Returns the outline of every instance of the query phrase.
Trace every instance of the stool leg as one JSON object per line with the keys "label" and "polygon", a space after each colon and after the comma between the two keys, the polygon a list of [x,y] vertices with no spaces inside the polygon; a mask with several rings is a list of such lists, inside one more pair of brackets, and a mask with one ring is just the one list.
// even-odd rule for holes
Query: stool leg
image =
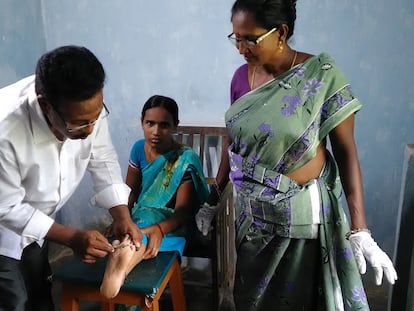
{"label": "stool leg", "polygon": [[142,300],[141,301],[140,307],[142,311],[159,311],[159,300],[160,296],[157,296],[153,299],[148,298],[144,296]]}
{"label": "stool leg", "polygon": [[108,302],[102,302],[101,305],[100,310],[103,311],[113,311],[115,310],[115,306],[114,303]]}
{"label": "stool leg", "polygon": [[66,288],[65,284],[62,284],[61,306],[61,311],[79,311],[79,299],[75,298],[77,297],[72,296],[71,292],[69,288]]}
{"label": "stool leg", "polygon": [[186,311],[186,304],[184,292],[184,288],[182,278],[180,265],[178,259],[176,259],[173,265],[174,267],[173,266],[174,271],[171,277],[169,284],[173,306],[174,311]]}
{"label": "stool leg", "polygon": [[159,305],[158,301],[153,301],[153,302],[149,307],[144,304],[143,306],[140,306],[142,311],[159,311],[160,309],[159,310]]}

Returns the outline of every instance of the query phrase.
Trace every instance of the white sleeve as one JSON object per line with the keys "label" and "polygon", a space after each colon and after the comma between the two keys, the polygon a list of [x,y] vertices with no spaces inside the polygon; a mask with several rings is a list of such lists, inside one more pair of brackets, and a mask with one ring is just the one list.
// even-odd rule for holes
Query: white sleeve
{"label": "white sleeve", "polygon": [[91,200],[92,204],[108,209],[118,205],[127,205],[130,189],[123,180],[117,154],[112,143],[108,128],[108,124],[106,119],[101,119],[97,125],[97,132],[93,143],[91,156],[88,168],[92,176],[95,194]]}
{"label": "white sleeve", "polygon": [[44,238],[54,222],[52,218],[38,210],[24,200],[26,192],[22,186],[21,177],[19,173],[19,169],[7,142],[4,141],[0,146],[0,221],[1,225],[21,236],[22,236],[23,247],[35,241],[38,241]]}

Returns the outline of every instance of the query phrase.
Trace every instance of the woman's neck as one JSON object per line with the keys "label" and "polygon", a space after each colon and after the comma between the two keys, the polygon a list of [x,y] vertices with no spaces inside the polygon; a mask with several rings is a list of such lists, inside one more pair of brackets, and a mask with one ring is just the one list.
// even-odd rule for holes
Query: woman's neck
{"label": "woman's neck", "polygon": [[156,148],[145,142],[144,146],[144,150],[148,161],[151,162],[157,158],[161,155],[166,153],[172,150],[177,149],[178,143],[177,144],[173,138],[171,138],[171,143],[167,145],[167,144],[164,146],[160,146],[160,148]]}
{"label": "woman's neck", "polygon": [[295,50],[288,48],[283,52],[283,56],[282,54],[277,57],[277,60],[273,61],[268,64],[264,64],[263,67],[266,71],[267,72],[275,77],[276,77],[283,74],[288,71],[292,68],[297,64],[297,57],[299,53]]}

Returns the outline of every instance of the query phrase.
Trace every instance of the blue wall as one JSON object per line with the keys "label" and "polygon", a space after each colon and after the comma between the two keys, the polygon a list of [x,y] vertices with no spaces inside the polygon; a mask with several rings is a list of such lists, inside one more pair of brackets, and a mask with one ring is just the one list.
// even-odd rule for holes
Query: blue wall
{"label": "blue wall", "polygon": [[326,50],[335,58],[346,74],[364,106],[363,110],[357,114],[355,134],[358,146],[365,187],[365,200],[369,224],[378,240],[391,252],[394,239],[395,223],[400,189],[404,147],[408,143],[412,143],[414,134],[412,127],[414,119],[414,89],[412,85],[414,62],[412,51],[414,44],[414,2],[409,0],[385,1],[316,1],[300,1],[295,41],[296,45],[315,53],[321,50]]}
{"label": "blue wall", "polygon": [[[88,46],[104,63],[108,75],[105,96],[111,111],[110,119],[113,138],[125,174],[130,146],[138,138],[142,137],[138,119],[142,105],[150,95],[158,93],[174,97],[180,105],[180,118],[183,123],[223,123],[223,115],[228,105],[229,82],[234,69],[244,61],[227,41],[226,36],[231,31],[230,10],[233,0],[193,0],[155,1],[133,0],[116,1],[104,0],[60,0],[24,1],[0,0],[0,87],[31,72],[36,60],[42,52],[64,44],[76,44]],[[331,54],[342,68],[364,106],[363,110],[357,114],[356,134],[365,187],[365,197],[368,222],[377,240],[388,253],[392,253],[396,224],[396,219],[401,181],[404,146],[413,142],[414,89],[411,85],[414,69],[412,50],[414,46],[414,2],[410,0],[366,0],[362,1],[298,0],[298,18],[294,37],[291,42],[294,48],[316,54],[325,51]],[[64,220],[77,226],[84,226],[86,217],[80,214],[80,207],[86,205],[91,193],[89,187],[82,187],[68,205]],[[95,215],[95,210],[89,207],[87,213]]]}
{"label": "blue wall", "polygon": [[[125,175],[127,166],[130,148],[135,140],[143,136],[139,119],[143,104],[150,96],[157,93],[173,97],[180,106],[180,123],[214,123],[224,124],[224,112],[229,103],[229,83],[233,71],[241,61],[226,37],[231,30],[229,13],[232,1],[210,0],[138,1],[134,0],[118,1],[81,0],[75,1],[63,1],[43,0],[43,7],[47,50],[65,44],[75,44],[84,45],[94,51],[104,64],[108,76],[105,92],[105,99],[110,111],[111,132]],[[100,216],[93,207],[87,206],[87,213],[92,216],[85,219],[78,211],[83,208],[90,196],[90,179],[85,179],[76,197],[69,201],[70,208],[62,212],[63,219],[69,223],[95,225]]]}
{"label": "blue wall", "polygon": [[0,0],[0,87],[14,82],[24,76],[31,74],[38,58],[45,51],[45,41],[40,2],[34,1],[26,0],[23,6],[21,1],[7,0]]}

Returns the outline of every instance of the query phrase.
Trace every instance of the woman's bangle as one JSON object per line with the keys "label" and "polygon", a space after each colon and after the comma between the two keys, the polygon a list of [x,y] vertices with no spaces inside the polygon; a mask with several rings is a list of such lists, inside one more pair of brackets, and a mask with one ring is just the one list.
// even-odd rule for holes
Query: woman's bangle
{"label": "woman's bangle", "polygon": [[165,235],[165,234],[160,224],[158,223],[154,224],[157,226],[162,235],[163,238]]}
{"label": "woman's bangle", "polygon": [[349,237],[353,234],[360,232],[366,232],[370,234],[371,236],[371,231],[369,229],[365,228],[357,228],[352,230],[351,230],[345,234],[345,237],[348,241],[349,239]]}

